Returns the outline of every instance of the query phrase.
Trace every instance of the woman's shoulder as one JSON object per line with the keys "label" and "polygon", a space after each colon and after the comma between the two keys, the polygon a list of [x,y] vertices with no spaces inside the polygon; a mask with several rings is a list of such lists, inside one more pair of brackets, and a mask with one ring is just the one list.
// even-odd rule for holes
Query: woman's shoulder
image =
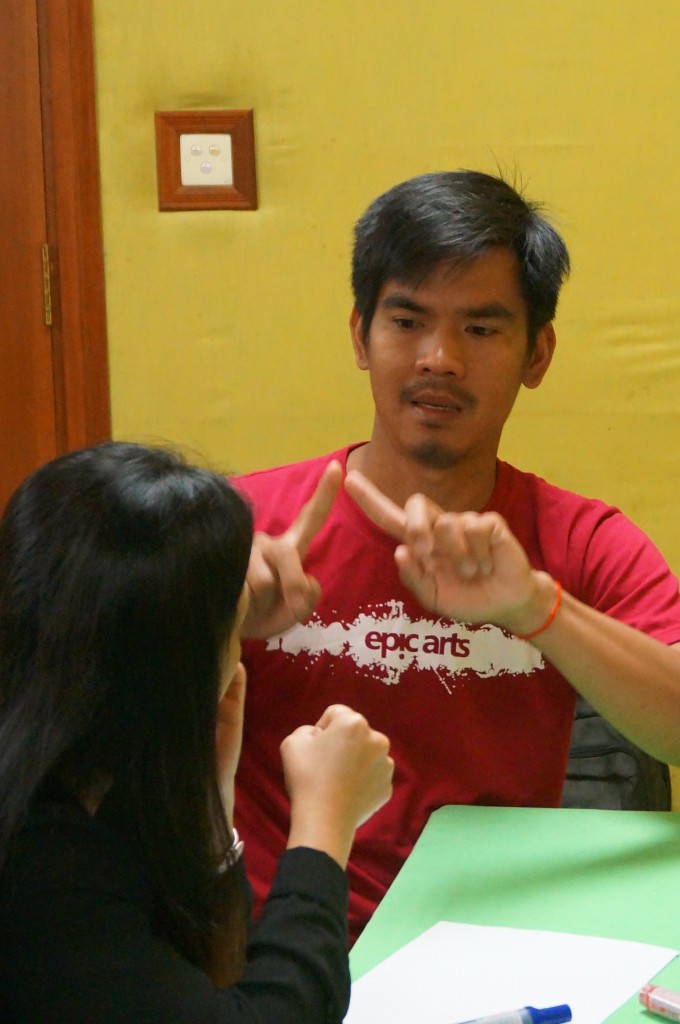
{"label": "woman's shoulder", "polygon": [[2,898],[23,899],[37,896],[46,891],[97,889],[146,900],[150,897],[141,870],[121,837],[108,825],[89,814],[74,801],[45,799],[34,802],[23,826],[10,845],[7,861],[2,872]]}

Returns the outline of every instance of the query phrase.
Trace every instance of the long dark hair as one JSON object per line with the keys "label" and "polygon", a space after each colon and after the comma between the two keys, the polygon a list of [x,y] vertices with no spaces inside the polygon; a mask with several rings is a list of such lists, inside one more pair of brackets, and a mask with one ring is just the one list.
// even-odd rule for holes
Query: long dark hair
{"label": "long dark hair", "polygon": [[156,898],[159,930],[188,958],[205,967],[214,935],[215,867],[231,840],[216,781],[215,728],[221,664],[244,581],[252,538],[251,512],[222,476],[187,464],[174,452],[132,444],[111,442],[62,456],[32,473],[10,500],[0,526],[0,865],[37,795],[53,794],[79,799],[103,784],[109,787],[97,813],[124,834],[145,872]]}

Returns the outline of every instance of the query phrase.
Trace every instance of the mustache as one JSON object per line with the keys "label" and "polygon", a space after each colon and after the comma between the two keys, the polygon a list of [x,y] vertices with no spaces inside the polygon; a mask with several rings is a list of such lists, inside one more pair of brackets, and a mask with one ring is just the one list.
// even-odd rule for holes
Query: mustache
{"label": "mustache", "polygon": [[476,397],[457,385],[450,382],[440,381],[419,381],[403,387],[400,392],[400,401],[406,403],[431,400],[439,398],[444,400],[446,404],[453,404],[459,406],[463,409],[473,409],[477,404]]}

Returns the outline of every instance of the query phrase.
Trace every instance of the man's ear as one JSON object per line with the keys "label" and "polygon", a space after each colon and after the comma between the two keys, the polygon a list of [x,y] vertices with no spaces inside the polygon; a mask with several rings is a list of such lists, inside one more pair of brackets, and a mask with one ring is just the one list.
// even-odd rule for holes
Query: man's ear
{"label": "man's ear", "polygon": [[356,364],[358,368],[364,370],[368,369],[368,365],[367,348],[364,341],[364,337],[362,319],[356,307],[354,305],[350,314],[349,323]]}
{"label": "man's ear", "polygon": [[527,365],[522,380],[525,387],[532,389],[537,388],[541,383],[551,363],[556,344],[556,336],[552,322],[549,322],[538,330],[535,345],[528,359]]}

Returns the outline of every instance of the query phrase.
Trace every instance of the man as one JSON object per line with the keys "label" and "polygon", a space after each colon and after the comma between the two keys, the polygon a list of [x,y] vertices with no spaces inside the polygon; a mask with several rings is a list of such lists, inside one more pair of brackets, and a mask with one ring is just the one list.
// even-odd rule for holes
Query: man
{"label": "man", "polygon": [[[311,720],[332,702],[348,703],[390,737],[395,764],[394,799],[358,833],[350,868],[352,937],[357,936],[405,859],[432,810],[449,803],[558,806],[568,752],[576,688],[618,727],[663,759],[680,757],[680,653],[665,646],[680,642],[678,583],[651,542],[616,510],[554,487],[497,460],[499,439],[520,387],[539,387],[555,349],[554,318],[560,286],[570,267],[565,243],[533,205],[500,179],[473,171],[427,175],[402,183],[374,201],[356,226],[352,277],[355,303],[349,322],[357,365],[369,373],[376,410],[371,439],[330,456],[243,477],[236,483],[253,502],[262,536],[251,566],[253,590],[287,595],[288,607],[271,597],[280,635],[244,646],[249,689],[237,804],[256,896],[264,892],[287,831],[284,782],[276,772],[278,742],[302,720]],[[310,621],[302,622],[318,592],[310,577],[317,579],[321,594]],[[333,502],[344,473],[347,485]]]}

